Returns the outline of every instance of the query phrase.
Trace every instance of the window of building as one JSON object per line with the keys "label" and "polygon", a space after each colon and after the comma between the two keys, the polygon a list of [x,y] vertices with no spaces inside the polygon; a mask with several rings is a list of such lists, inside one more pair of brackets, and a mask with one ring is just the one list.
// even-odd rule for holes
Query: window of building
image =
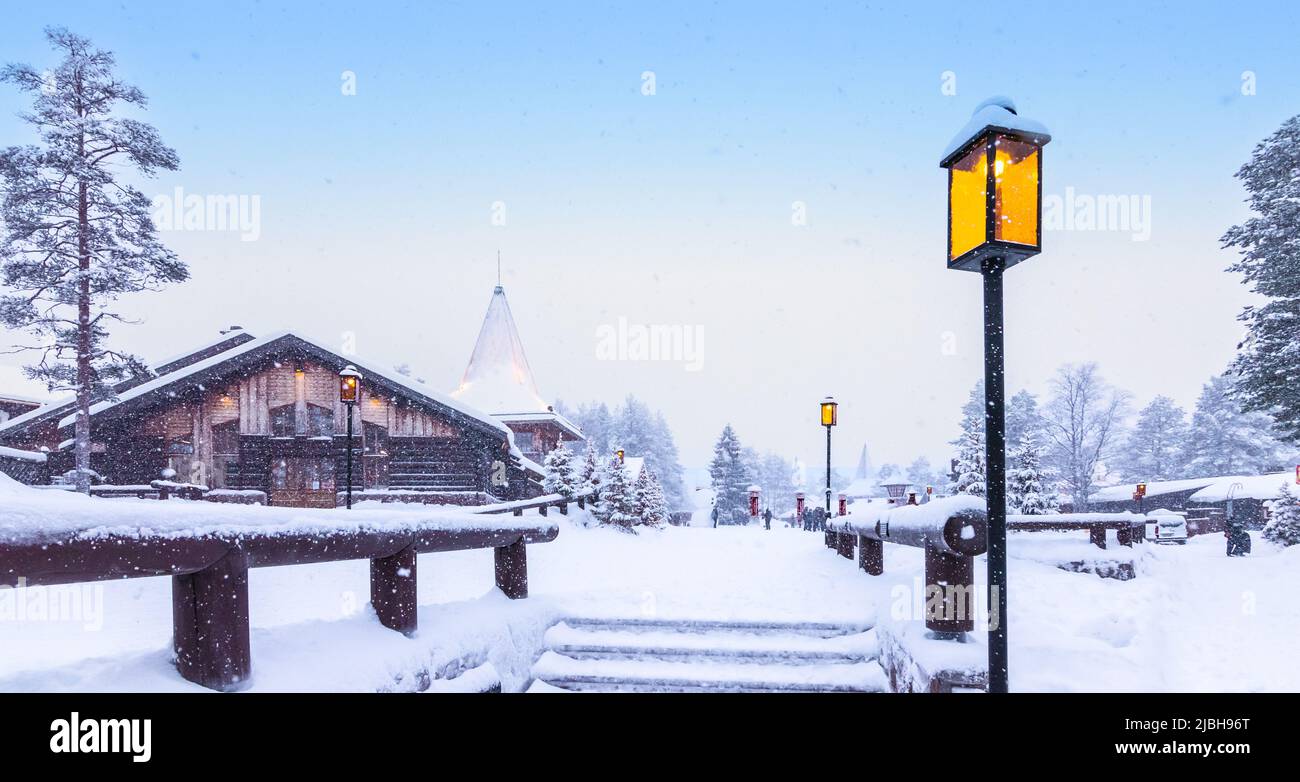
{"label": "window of building", "polygon": [[296,433],[296,423],[295,406],[291,403],[270,410],[271,435],[277,437],[293,437]]}
{"label": "window of building", "polygon": [[363,425],[363,479],[365,488],[387,488],[389,484],[389,440],[387,428],[366,421]]}
{"label": "window of building", "polygon": [[533,453],[535,450],[534,445],[535,441],[533,433],[529,432],[515,432],[514,437],[515,443],[520,450],[525,453]]}
{"label": "window of building", "polygon": [[332,436],[334,432],[334,415],[333,410],[319,405],[307,404],[307,435],[311,437],[319,437]]}
{"label": "window of building", "polygon": [[230,488],[229,473],[236,471],[239,458],[239,420],[213,425],[212,432],[213,467],[208,484],[210,488]]}

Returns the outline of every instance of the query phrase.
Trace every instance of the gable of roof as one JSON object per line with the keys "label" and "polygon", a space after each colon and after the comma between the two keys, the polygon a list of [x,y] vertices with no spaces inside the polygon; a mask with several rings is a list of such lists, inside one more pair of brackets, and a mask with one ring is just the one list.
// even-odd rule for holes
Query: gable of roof
{"label": "gable of roof", "polygon": [[[289,331],[260,338],[244,340],[216,354],[191,362],[180,368],[119,393],[116,399],[95,403],[91,408],[92,419],[110,420],[158,405],[159,397],[169,398],[227,377],[236,372],[253,369],[277,357],[291,356],[313,359],[325,365],[341,367],[352,364],[364,375],[366,381],[396,396],[432,409],[443,417],[504,441],[509,437],[509,429],[491,416],[408,378],[386,374],[375,368],[380,364],[364,362],[354,357],[344,357]],[[61,429],[71,427],[76,419],[74,413],[63,416],[58,425]]]}

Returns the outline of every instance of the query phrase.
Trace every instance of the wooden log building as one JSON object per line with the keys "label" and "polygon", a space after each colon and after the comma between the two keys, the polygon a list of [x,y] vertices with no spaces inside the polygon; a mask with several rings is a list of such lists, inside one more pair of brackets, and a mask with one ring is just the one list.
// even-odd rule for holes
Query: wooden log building
{"label": "wooden log building", "polygon": [[[407,378],[337,354],[290,332],[257,339],[242,331],[153,369],[152,376],[119,385],[117,399],[92,406],[92,468],[112,485],[148,484],[168,468],[176,471],[176,479],[217,489],[262,490],[274,506],[334,507],[346,484],[346,408],[338,398],[338,372],[351,363],[364,375],[359,402],[353,409],[354,445],[353,492],[420,493],[424,501],[477,504],[539,495],[541,470],[514,445],[514,433],[497,418]],[[75,407],[68,401],[27,411],[0,425],[0,445],[31,451],[48,450],[49,475],[57,476],[73,468],[72,437]]]}

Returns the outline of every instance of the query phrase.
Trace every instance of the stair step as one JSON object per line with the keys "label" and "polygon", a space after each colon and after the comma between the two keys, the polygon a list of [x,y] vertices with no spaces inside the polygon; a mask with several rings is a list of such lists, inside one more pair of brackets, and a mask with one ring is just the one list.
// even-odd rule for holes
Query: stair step
{"label": "stair step", "polygon": [[589,630],[612,630],[632,632],[645,632],[666,631],[678,634],[725,633],[737,633],[751,635],[794,635],[824,638],[861,634],[872,629],[873,625],[869,623],[746,621],[728,621],[693,619],[659,619],[616,617],[608,618],[586,617],[569,617],[562,621],[570,628]]}
{"label": "stair step", "polygon": [[551,686],[571,690],[651,692],[749,691],[756,692],[780,691],[795,692],[882,692],[888,689],[883,670],[875,662],[794,665],[735,662],[675,662],[609,659],[580,660],[547,650],[533,667],[534,677]]}
{"label": "stair step", "polygon": [[739,662],[774,662],[794,665],[857,662],[874,659],[879,652],[874,630],[825,638],[796,633],[676,632],[666,629],[595,629],[587,627],[575,628],[563,622],[548,629],[545,638],[547,648],[574,659],[619,659],[683,661],[733,660]]}

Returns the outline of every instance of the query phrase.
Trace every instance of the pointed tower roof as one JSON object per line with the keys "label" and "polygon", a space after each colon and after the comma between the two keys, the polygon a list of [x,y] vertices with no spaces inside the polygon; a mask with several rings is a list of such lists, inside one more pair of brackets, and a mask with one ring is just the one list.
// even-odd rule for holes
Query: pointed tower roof
{"label": "pointed tower roof", "polygon": [[451,396],[472,406],[496,415],[547,412],[550,406],[540,396],[502,286],[498,283],[494,290],[473,351],[458,388]]}

